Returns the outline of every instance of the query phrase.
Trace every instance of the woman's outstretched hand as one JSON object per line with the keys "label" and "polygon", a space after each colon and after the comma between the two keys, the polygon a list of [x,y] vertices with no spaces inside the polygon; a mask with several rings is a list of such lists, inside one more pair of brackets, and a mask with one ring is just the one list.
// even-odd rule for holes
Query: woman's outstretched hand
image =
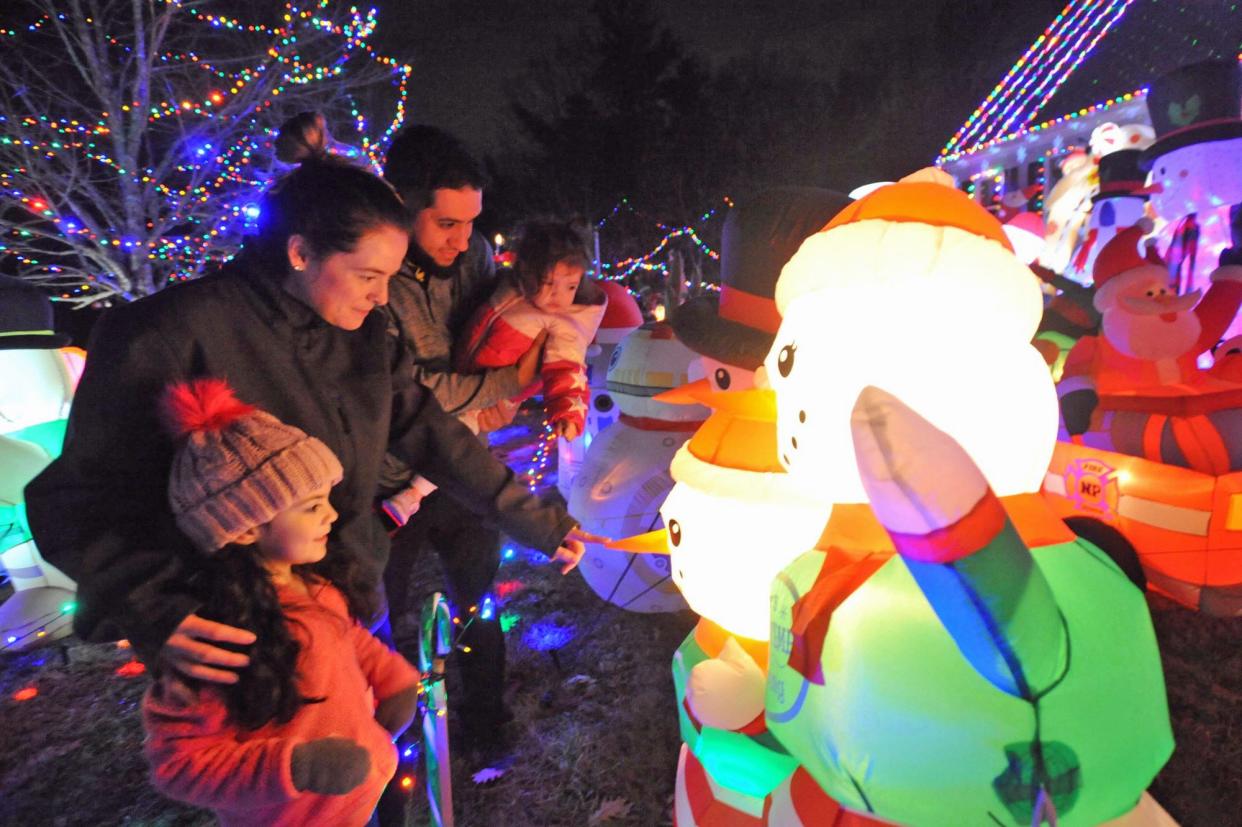
{"label": "woman's outstretched hand", "polygon": [[212,683],[233,684],[239,679],[236,671],[249,665],[249,656],[213,644],[222,643],[246,646],[255,642],[256,636],[249,631],[202,618],[195,614],[190,614],[179,624],[160,650],[159,657],[163,663],[185,676]]}
{"label": "woman's outstretched hand", "polygon": [[554,562],[563,564],[560,571],[564,576],[576,568],[585,552],[585,543],[592,543],[602,544],[609,542],[609,538],[595,535],[576,527],[566,535],[561,544],[550,559]]}

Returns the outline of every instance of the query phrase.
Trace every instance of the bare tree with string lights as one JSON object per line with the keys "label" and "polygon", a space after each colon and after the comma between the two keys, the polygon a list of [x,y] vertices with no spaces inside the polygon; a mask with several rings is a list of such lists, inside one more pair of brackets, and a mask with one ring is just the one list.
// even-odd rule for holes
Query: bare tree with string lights
{"label": "bare tree with string lights", "polygon": [[410,67],[378,54],[370,44],[377,16],[322,0],[286,3],[266,20],[242,21],[223,15],[218,0],[27,0],[23,7],[0,13],[0,268],[45,288],[54,298],[81,307],[99,302],[129,301],[154,292],[171,282],[192,278],[233,253],[257,215],[260,190],[276,171],[270,145],[275,130],[286,117],[309,108],[323,111],[343,142],[338,149],[376,167],[389,138],[402,122]]}

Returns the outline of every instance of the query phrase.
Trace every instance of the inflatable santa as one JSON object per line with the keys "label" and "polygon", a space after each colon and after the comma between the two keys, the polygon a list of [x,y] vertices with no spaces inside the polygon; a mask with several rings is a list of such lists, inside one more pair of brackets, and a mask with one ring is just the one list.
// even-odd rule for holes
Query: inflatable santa
{"label": "inflatable santa", "polygon": [[1143,403],[1119,404],[1118,396],[1169,398],[1233,389],[1198,368],[1197,358],[1214,346],[1232,323],[1242,302],[1242,266],[1226,264],[1214,271],[1206,295],[1197,290],[1179,295],[1169,283],[1169,271],[1149,247],[1144,257],[1137,250],[1148,223],[1142,223],[1119,233],[1101,252],[1095,263],[1095,306],[1103,316],[1101,334],[1082,338],[1070,352],[1058,390],[1065,429],[1070,437],[1082,435],[1092,427],[1092,416],[1104,395],[1113,399],[1103,407],[1140,408]]}

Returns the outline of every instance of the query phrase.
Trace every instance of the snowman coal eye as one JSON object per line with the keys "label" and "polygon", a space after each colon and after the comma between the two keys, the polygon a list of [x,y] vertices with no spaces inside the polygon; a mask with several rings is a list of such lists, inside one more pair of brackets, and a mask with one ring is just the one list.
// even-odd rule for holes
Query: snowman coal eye
{"label": "snowman coal eye", "polygon": [[1112,227],[1116,221],[1114,207],[1109,203],[1105,202],[1101,209],[1100,218],[1100,225],[1103,227]]}
{"label": "snowman coal eye", "polygon": [[727,390],[731,383],[731,376],[727,369],[721,367],[715,370],[714,377],[716,385],[722,390]]}
{"label": "snowman coal eye", "polygon": [[669,521],[668,528],[669,537],[671,542],[674,547],[678,547],[681,541],[682,533],[680,525],[677,520],[674,519]]}
{"label": "snowman coal eye", "polygon": [[778,355],[778,370],[781,376],[787,378],[790,374],[793,368],[797,346],[792,344],[783,347]]}

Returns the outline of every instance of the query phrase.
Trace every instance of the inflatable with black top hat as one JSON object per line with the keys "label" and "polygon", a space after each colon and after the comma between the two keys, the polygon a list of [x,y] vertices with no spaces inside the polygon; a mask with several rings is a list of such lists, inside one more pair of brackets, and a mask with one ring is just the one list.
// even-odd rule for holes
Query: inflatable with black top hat
{"label": "inflatable with black top hat", "polygon": [[782,187],[761,191],[748,200],[740,200],[727,216],[722,232],[720,294],[696,297],[677,307],[670,321],[677,336],[690,349],[712,359],[752,371],[761,366],[780,322],[773,293],[780,270],[807,237],[818,231],[850,201],[849,197],[830,190],[802,187]]}
{"label": "inflatable with black top hat", "polygon": [[[1242,243],[1235,239],[1234,210],[1242,201],[1242,68],[1235,59],[1205,61],[1180,68],[1152,81],[1146,103],[1156,132],[1156,141],[1142,154],[1141,167],[1150,171],[1151,203],[1157,217],[1166,223],[1158,229],[1161,251],[1179,292],[1204,288],[1216,264],[1242,263]],[[1223,250],[1232,247],[1238,260],[1220,260]],[[1231,333],[1242,332],[1235,325]]]}

